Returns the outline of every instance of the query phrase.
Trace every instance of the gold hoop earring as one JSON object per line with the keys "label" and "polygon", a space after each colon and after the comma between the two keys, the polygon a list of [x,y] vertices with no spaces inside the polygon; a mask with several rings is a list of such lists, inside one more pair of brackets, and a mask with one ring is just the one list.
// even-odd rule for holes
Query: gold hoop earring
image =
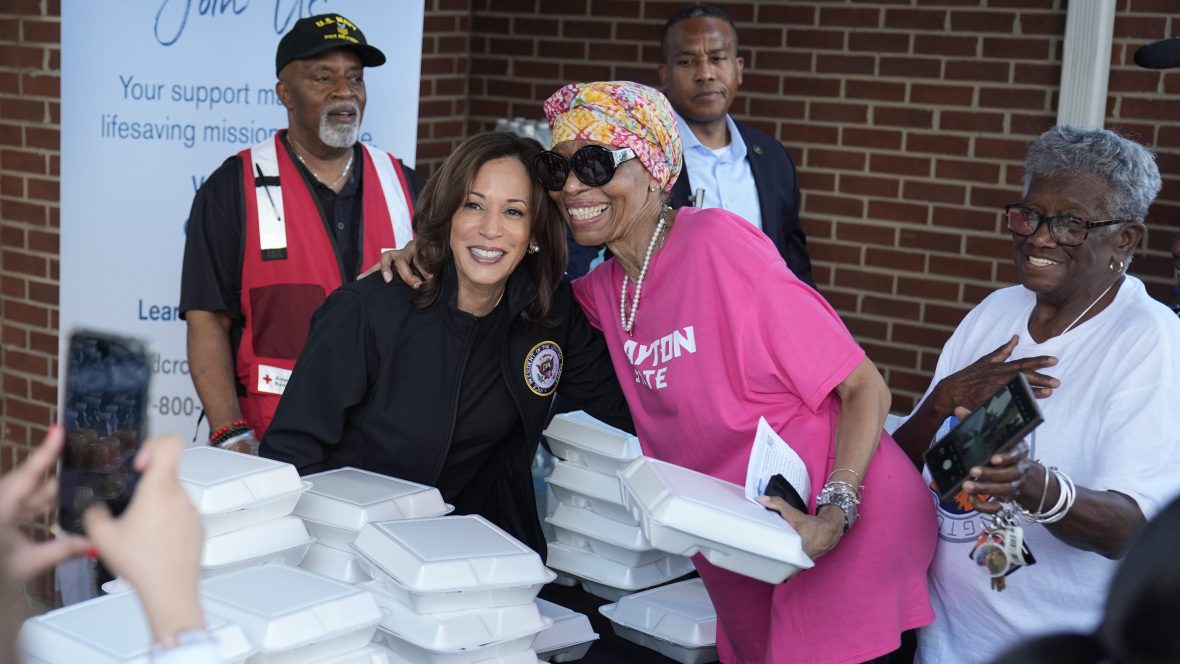
{"label": "gold hoop earring", "polygon": [[1108,266],[1111,271],[1117,273],[1122,273],[1125,268],[1125,262],[1121,259],[1112,256]]}

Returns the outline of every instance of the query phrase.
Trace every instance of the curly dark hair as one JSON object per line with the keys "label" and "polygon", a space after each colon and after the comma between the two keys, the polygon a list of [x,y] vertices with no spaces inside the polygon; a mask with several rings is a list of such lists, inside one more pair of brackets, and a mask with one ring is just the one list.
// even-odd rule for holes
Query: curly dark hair
{"label": "curly dark hair", "polygon": [[[532,214],[531,235],[541,250],[536,254],[526,255],[517,269],[526,268],[536,283],[537,299],[522,312],[522,319],[529,323],[545,323],[551,307],[554,293],[564,274],[568,257],[565,224],[556,205],[538,182],[533,160],[543,149],[536,140],[504,132],[488,132],[468,138],[452,153],[427,183],[418,197],[413,223],[417,238],[416,260],[430,274],[439,275],[453,266],[454,258],[450,245],[452,218],[464,203],[479,169],[487,162],[506,157],[517,158],[526,169],[531,187],[529,209]],[[414,305],[423,309],[435,303],[439,296],[441,279],[431,279],[422,285],[415,296]]]}

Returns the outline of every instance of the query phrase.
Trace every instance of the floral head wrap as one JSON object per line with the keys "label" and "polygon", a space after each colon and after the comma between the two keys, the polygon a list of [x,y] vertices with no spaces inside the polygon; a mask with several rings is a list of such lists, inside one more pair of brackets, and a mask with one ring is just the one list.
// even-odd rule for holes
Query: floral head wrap
{"label": "floral head wrap", "polygon": [[645,167],[661,184],[665,192],[670,191],[682,168],[682,148],[677,123],[671,107],[664,95],[651,87],[628,81],[616,81],[566,85],[553,94],[543,106],[551,128],[554,145],[571,140],[586,140],[613,146],[631,148]]}

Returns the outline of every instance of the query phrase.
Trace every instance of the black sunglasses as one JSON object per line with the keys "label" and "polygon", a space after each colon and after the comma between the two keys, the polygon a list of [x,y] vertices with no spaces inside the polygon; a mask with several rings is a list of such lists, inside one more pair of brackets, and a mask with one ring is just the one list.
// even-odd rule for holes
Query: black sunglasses
{"label": "black sunglasses", "polygon": [[576,150],[569,160],[561,155],[551,151],[544,151],[537,155],[534,161],[537,179],[544,188],[550,191],[558,191],[563,188],[571,170],[582,183],[593,187],[602,186],[610,181],[619,165],[638,156],[628,147],[611,150],[597,145],[589,145]]}

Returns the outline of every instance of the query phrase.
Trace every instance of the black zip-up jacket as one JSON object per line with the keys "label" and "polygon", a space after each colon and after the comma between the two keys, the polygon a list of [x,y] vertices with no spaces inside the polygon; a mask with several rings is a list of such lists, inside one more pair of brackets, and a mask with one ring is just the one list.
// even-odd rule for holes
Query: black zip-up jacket
{"label": "black zip-up jacket", "polygon": [[[435,486],[451,445],[461,383],[474,337],[475,318],[457,309],[457,282],[452,268],[442,275],[442,292],[434,305],[420,310],[412,306],[414,291],[400,282],[385,284],[378,273],[334,291],[313,317],[309,336],[261,446],[260,455],[294,464],[302,475],[347,465]],[[531,351],[545,341],[560,346],[562,361],[556,391],[606,422],[629,431],[635,430],[601,333],[589,324],[565,281],[557,288],[547,326],[523,323],[519,315],[535,298],[536,286],[528,270],[529,256],[510,277],[505,294],[511,317],[498,359],[501,373],[520,415],[516,425],[495,447],[483,467],[455,500],[458,513],[479,513],[543,555],[545,543],[537,515],[530,466],[551,406],[552,393],[541,397],[528,386],[524,370]]]}

